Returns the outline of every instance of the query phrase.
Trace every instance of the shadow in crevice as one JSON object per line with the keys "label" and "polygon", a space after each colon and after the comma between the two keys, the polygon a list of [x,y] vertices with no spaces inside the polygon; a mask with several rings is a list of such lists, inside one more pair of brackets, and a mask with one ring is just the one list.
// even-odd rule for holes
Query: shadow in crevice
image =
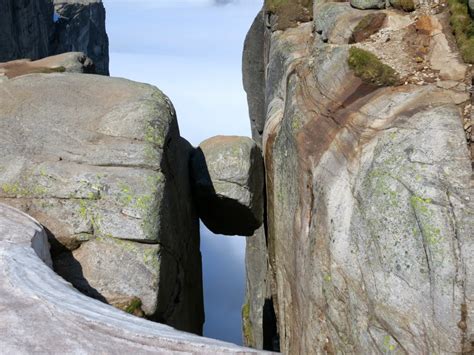
{"label": "shadow in crevice", "polygon": [[237,201],[218,194],[215,189],[209,171],[205,156],[201,148],[196,148],[193,152],[191,158],[191,180],[194,199],[196,203],[199,216],[208,229],[216,234],[229,235],[252,236],[257,228],[261,226],[261,221],[257,220],[249,208],[237,202]]}
{"label": "shadow in crevice", "polygon": [[263,308],[263,350],[275,351],[280,352],[280,342],[277,325],[277,321],[272,297],[271,299],[266,299]]}
{"label": "shadow in crevice", "polygon": [[53,263],[53,269],[57,274],[70,283],[80,292],[90,297],[98,300],[104,303],[109,304],[103,295],[96,289],[91,286],[83,274],[82,267],[78,260],[75,259],[72,251],[59,241],[49,229],[43,226],[44,230],[46,231],[51,248],[50,251]]}

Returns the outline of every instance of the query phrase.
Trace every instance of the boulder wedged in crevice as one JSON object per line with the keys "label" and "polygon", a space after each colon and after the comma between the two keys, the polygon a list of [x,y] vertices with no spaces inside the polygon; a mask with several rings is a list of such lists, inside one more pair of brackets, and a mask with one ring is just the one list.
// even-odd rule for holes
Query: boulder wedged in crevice
{"label": "boulder wedged in crevice", "polygon": [[216,136],[205,141],[194,151],[191,160],[191,177],[193,188],[193,192],[197,207],[199,216],[207,227],[216,234],[250,236],[263,224],[263,162],[260,150],[251,138],[232,136]]}

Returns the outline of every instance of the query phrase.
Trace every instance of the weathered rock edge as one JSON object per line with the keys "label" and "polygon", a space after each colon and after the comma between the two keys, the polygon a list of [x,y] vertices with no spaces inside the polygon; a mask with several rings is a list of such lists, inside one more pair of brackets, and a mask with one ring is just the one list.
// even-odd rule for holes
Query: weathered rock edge
{"label": "weathered rock edge", "polygon": [[176,330],[171,327],[137,318],[81,294],[55,273],[51,268],[52,263],[47,236],[42,226],[34,219],[14,208],[0,204],[0,348],[7,353],[28,353],[33,351],[39,353],[92,352],[100,348],[102,353],[112,353],[119,350],[123,353],[180,353],[184,352],[203,353],[231,353],[240,354],[263,353],[232,344],[197,336]]}

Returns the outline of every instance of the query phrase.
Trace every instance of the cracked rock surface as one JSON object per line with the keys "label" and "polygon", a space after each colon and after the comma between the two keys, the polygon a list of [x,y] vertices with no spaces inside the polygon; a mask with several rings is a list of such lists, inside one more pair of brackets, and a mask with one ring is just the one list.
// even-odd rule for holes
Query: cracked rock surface
{"label": "cracked rock surface", "polygon": [[52,246],[53,263],[57,271],[82,292],[109,303],[126,308],[137,308],[147,317],[187,331],[201,333],[203,321],[202,284],[198,218],[193,206],[189,179],[188,162],[192,147],[180,137],[174,109],[168,98],[155,87],[126,80],[92,75],[50,73],[23,76],[0,82],[0,201],[29,213],[48,229]]}

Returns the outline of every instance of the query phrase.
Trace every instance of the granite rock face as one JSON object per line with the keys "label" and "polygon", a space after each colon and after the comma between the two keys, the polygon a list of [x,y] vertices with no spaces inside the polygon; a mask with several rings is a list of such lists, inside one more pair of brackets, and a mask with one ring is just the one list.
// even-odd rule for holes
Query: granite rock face
{"label": "granite rock face", "polygon": [[187,331],[201,333],[203,321],[202,284],[198,218],[192,200],[188,164],[192,148],[180,135],[173,106],[166,96],[154,87],[125,80],[92,75],[51,73],[22,76],[0,83],[3,93],[0,97],[0,201],[28,212],[50,231],[53,261],[56,270],[82,292],[117,306],[128,307],[127,302],[137,304],[147,317]]}
{"label": "granite rock face", "polygon": [[108,49],[109,43],[105,25],[105,8],[101,0],[54,0],[54,6],[55,12],[60,16],[59,20],[55,25],[55,32],[53,40],[52,49],[53,53],[57,54],[67,52],[84,52],[94,61],[96,74],[109,75],[109,58]]}
{"label": "granite rock face", "polygon": [[51,269],[52,264],[47,233],[39,223],[28,216],[6,205],[0,204],[0,345],[3,353],[14,354],[36,353],[47,354],[70,353],[96,353],[99,348],[101,353],[155,354],[256,354],[261,352],[231,344],[178,331],[168,326],[138,318],[92,299],[80,293]]}
{"label": "granite rock face", "polygon": [[252,139],[246,137],[228,136],[216,136],[201,143],[193,154],[191,165],[195,199],[198,207],[199,216],[207,227],[216,234],[250,236],[263,224],[263,178],[263,161],[260,149]]}
{"label": "granite rock face", "polygon": [[0,0],[0,63],[17,59],[28,58],[34,60],[48,56],[50,52],[50,45],[49,41],[53,30],[53,6],[51,0],[38,0],[34,1],[26,0]]}
{"label": "granite rock face", "polygon": [[[247,247],[247,302],[244,308],[245,341],[250,345],[280,350],[288,354],[351,353],[468,353],[473,350],[474,241],[472,235],[474,207],[471,179],[472,169],[463,123],[470,118],[468,87],[470,79],[465,77],[466,67],[449,47],[442,45],[446,39],[441,23],[447,14],[429,15],[434,27],[428,34],[418,33],[409,15],[389,10],[384,12],[387,18],[379,33],[350,46],[347,28],[319,24],[318,9],[334,9],[326,23],[345,22],[351,12],[345,4],[314,3],[315,24],[309,22],[281,31],[273,31],[267,27],[259,40],[268,51],[265,55],[265,82],[257,87],[265,87],[265,123],[262,139],[266,176],[267,227],[261,239],[249,239]],[[382,76],[386,65],[396,71],[405,85],[380,87],[369,68],[380,67]],[[429,13],[434,5],[425,4],[415,11]],[[426,48],[424,54],[418,53],[419,43]],[[450,62],[439,69],[441,59]],[[422,66],[415,64],[421,54]]]}

